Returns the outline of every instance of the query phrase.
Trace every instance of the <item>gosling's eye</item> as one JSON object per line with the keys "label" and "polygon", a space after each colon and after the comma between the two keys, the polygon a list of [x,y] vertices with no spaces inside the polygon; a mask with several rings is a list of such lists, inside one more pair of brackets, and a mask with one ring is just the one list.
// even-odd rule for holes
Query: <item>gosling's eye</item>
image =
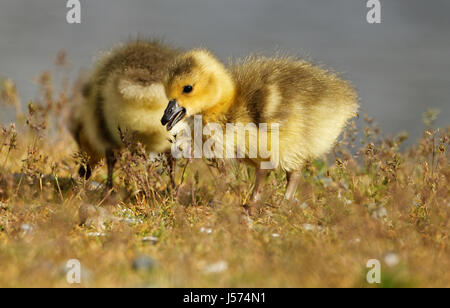
{"label": "gosling's eye", "polygon": [[184,86],[183,91],[183,93],[188,93],[192,92],[193,88],[191,85],[186,85],[188,86]]}

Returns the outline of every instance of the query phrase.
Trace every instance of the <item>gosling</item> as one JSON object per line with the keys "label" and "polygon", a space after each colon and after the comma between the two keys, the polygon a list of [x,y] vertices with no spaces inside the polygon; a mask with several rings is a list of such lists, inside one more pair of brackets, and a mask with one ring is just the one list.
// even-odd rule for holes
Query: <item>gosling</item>
{"label": "gosling", "polygon": [[[285,196],[285,200],[293,200],[300,180],[301,170],[306,161],[325,154],[330,150],[349,119],[355,116],[358,108],[358,95],[348,82],[342,80],[334,73],[313,65],[309,62],[291,57],[273,57],[253,56],[233,62],[227,69],[209,50],[195,49],[177,56],[170,68],[164,82],[167,97],[171,99],[160,122],[170,130],[178,122],[185,121],[195,115],[202,115],[203,124],[218,123],[222,128],[229,124],[267,123],[270,128],[273,123],[278,123],[279,165],[285,172],[288,180]],[[239,150],[236,146],[235,151],[240,151],[246,154],[246,161],[256,166],[255,184],[251,198],[252,203],[260,201],[265,177],[269,171],[260,167],[265,158],[258,154],[256,158],[247,158],[252,149],[251,143],[247,142]],[[227,145],[228,140],[222,140],[225,147],[234,148],[234,144]]]}
{"label": "gosling", "polygon": [[[87,165],[79,167],[79,175],[88,179],[91,175],[92,168],[96,166],[101,159],[105,158],[108,171],[106,186],[111,189],[113,185],[113,172],[116,161],[116,152],[124,147],[119,130],[133,132],[148,152],[163,153],[169,153],[170,147],[170,134],[159,124],[159,120],[163,114],[167,101],[163,83],[163,78],[167,72],[169,64],[180,51],[165,45],[157,40],[152,41],[135,41],[114,49],[102,58],[98,62],[83,90],[84,99],[80,106],[76,106],[72,112],[71,131],[79,146],[89,157]],[[173,172],[174,164],[171,156],[167,155],[171,177],[171,182],[173,185]]]}

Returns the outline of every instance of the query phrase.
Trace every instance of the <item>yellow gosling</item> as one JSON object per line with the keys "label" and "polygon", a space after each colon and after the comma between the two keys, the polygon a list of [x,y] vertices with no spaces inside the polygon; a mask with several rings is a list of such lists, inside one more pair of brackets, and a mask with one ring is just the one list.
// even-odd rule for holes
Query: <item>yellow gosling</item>
{"label": "yellow gosling", "polygon": [[[354,116],[358,108],[358,95],[349,83],[339,78],[336,74],[305,61],[290,57],[276,57],[270,58],[258,56],[249,57],[233,63],[227,68],[209,51],[202,49],[196,49],[176,56],[165,79],[166,94],[170,101],[161,121],[170,130],[177,122],[200,114],[205,124],[215,122],[225,127],[227,123],[257,124],[266,122],[269,126],[274,123],[279,124],[279,166],[287,172],[288,183],[285,197],[288,201],[293,199],[299,182],[301,169],[305,162],[327,153],[331,148],[349,119]],[[257,168],[255,185],[252,196],[252,203],[260,200],[263,181],[268,171],[260,168],[262,159],[259,154],[257,158],[250,158],[246,160]],[[243,151],[247,154],[251,152],[252,143],[246,142],[244,148],[235,150]],[[260,139],[257,132],[248,133]],[[226,148],[228,140],[222,140]]]}

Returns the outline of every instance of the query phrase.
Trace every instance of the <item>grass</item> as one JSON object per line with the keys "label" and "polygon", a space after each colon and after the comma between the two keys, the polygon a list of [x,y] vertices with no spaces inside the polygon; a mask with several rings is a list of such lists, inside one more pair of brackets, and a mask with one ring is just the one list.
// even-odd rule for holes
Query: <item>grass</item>
{"label": "grass", "polygon": [[[58,62],[59,86],[55,86],[51,72],[46,72],[39,79],[40,95],[29,104],[27,112],[22,110],[15,84],[8,79],[2,83],[1,104],[16,111],[16,120],[13,125],[0,125],[0,287],[141,287],[450,287],[449,228],[450,206],[449,192],[450,174],[448,150],[450,129],[432,129],[436,113],[433,109],[424,115],[426,127],[423,137],[410,147],[402,146],[407,136],[383,137],[372,118],[364,117],[360,132],[352,122],[330,156],[307,164],[297,196],[299,204],[286,204],[283,200],[285,177],[282,172],[274,172],[268,179],[265,204],[250,218],[241,206],[247,201],[252,187],[253,171],[244,165],[231,162],[194,160],[178,162],[177,183],[183,182],[174,191],[168,187],[169,179],[161,162],[148,162],[140,145],[132,141],[121,155],[115,175],[116,192],[106,196],[102,187],[106,174],[104,165],[94,171],[93,180],[87,182],[76,176],[78,166],[85,158],[64,128],[69,108],[80,97],[68,85],[64,55],[60,53]],[[65,264],[70,259],[79,259],[82,267],[82,280],[80,286],[67,284]],[[381,263],[381,284],[368,284],[366,279],[368,259],[378,259]]]}

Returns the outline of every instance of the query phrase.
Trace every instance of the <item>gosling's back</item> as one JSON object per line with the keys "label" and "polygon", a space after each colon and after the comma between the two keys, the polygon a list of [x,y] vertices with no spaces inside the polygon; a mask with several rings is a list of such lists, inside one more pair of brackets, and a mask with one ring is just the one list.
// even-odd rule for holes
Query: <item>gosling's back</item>
{"label": "gosling's back", "polygon": [[348,120],[355,115],[358,105],[358,98],[354,89],[346,82],[339,78],[336,74],[313,65],[305,61],[288,58],[276,58],[252,57],[231,65],[230,70],[235,80],[237,88],[236,92],[237,101],[229,111],[227,115],[227,122],[279,123],[279,140],[280,166],[287,171],[298,170],[305,160],[319,156],[329,151]]}

